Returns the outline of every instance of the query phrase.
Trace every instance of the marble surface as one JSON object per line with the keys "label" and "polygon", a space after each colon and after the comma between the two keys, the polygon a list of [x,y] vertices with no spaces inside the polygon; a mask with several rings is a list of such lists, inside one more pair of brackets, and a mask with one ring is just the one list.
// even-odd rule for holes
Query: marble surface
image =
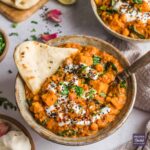
{"label": "marble surface", "polygon": [[[0,65],[0,89],[3,93],[0,96],[6,97],[15,104],[15,98],[14,91],[15,79],[17,72],[16,66],[15,66],[13,58],[13,54],[15,46],[23,41],[28,38],[31,39],[29,36],[34,35],[38,36],[44,32],[50,31],[52,33],[59,32],[59,35],[80,34],[95,36],[101,38],[105,40],[112,36],[104,30],[95,17],[92,11],[89,0],[78,0],[78,4],[73,6],[67,7],[63,6],[59,4],[54,0],[50,0],[46,5],[47,9],[52,9],[56,8],[61,10],[63,14],[62,17],[62,21],[61,26],[56,27],[54,23],[44,21],[41,15],[43,15],[43,10],[41,9],[31,17],[27,20],[17,25],[17,28],[11,28],[12,23],[7,20],[2,16],[0,14],[0,26],[8,35],[13,32],[17,32],[20,36],[9,36],[9,43],[10,41],[9,51],[4,61]],[[0,108],[0,113],[8,115],[15,118],[23,124],[30,132],[34,140],[37,150],[85,150],[83,149],[90,150],[99,150],[97,149],[106,150],[114,150],[120,145],[126,142],[131,139],[133,133],[144,133],[144,127],[146,123],[150,118],[150,114],[136,109],[134,109],[126,122],[119,130],[109,137],[101,141],[91,145],[79,147],[71,147],[59,145],[48,141],[43,139],[30,128],[25,122],[22,118],[18,111],[6,110]],[[143,50],[150,49],[150,45],[147,43],[143,44],[139,43],[137,45]],[[38,22],[38,24],[32,24],[31,21],[34,20]],[[12,71],[12,74],[8,73],[8,69]],[[31,32],[33,28],[37,32]]]}

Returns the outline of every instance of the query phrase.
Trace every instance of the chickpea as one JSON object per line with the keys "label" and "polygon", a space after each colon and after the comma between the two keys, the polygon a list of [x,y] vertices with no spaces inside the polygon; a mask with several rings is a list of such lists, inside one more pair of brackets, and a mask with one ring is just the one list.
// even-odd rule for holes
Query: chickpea
{"label": "chickpea", "polygon": [[96,108],[95,104],[96,103],[92,102],[89,104],[89,108],[90,112],[93,112]]}
{"label": "chickpea", "polygon": [[120,17],[121,21],[125,23],[127,20],[125,13],[124,15],[123,13]]}
{"label": "chickpea", "polygon": [[114,18],[115,21],[118,20],[119,16],[120,15],[116,14],[115,13]]}
{"label": "chickpea", "polygon": [[143,2],[140,6],[140,8],[142,11],[143,12],[149,12],[150,11],[150,7],[148,3],[147,2]]}
{"label": "chickpea", "polygon": [[148,25],[150,25],[150,18],[147,22]]}
{"label": "chickpea", "polygon": [[98,125],[96,123],[92,123],[90,127],[92,129],[90,130],[97,131],[98,129]]}
{"label": "chickpea", "polygon": [[103,72],[104,69],[102,64],[97,64],[95,67],[97,71],[102,72]]}
{"label": "chickpea", "polygon": [[102,5],[102,0],[95,0],[95,2],[98,6]]}
{"label": "chickpea", "polygon": [[36,94],[33,98],[34,101],[39,101],[39,96],[37,95]]}
{"label": "chickpea", "polygon": [[128,36],[130,32],[129,31],[127,28],[125,28],[122,33],[123,35]]}

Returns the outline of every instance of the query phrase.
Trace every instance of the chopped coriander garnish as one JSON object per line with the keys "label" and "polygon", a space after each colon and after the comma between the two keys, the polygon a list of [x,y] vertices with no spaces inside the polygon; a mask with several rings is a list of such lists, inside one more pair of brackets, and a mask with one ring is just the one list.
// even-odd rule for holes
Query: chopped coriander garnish
{"label": "chopped coriander garnish", "polygon": [[37,21],[31,21],[31,23],[35,24],[39,24],[38,23]]}
{"label": "chopped coriander garnish", "polygon": [[12,109],[16,111],[17,109],[17,107],[6,98],[2,97],[0,97],[0,106],[4,106],[2,107],[7,110],[8,108]]}
{"label": "chopped coriander garnish", "polygon": [[107,10],[107,6],[103,5],[99,7],[99,10],[103,10],[103,11]]}
{"label": "chopped coriander garnish", "polygon": [[102,7],[101,5],[99,9],[98,7],[98,10],[103,11],[108,11],[106,12],[113,14],[111,13],[116,13],[117,11],[117,10],[110,8],[106,7],[108,6],[103,5]]}
{"label": "chopped coriander garnish", "polygon": [[32,32],[36,32],[36,30],[34,28],[30,31]]}
{"label": "chopped coriander garnish", "polygon": [[96,65],[100,63],[101,59],[99,56],[93,56],[93,65]]}
{"label": "chopped coriander garnish", "polygon": [[37,40],[37,39],[36,35],[31,35],[30,38],[31,36],[32,40]]}
{"label": "chopped coriander garnish", "polygon": [[141,39],[145,39],[145,36],[138,32],[134,26],[132,25],[133,26],[129,26],[128,29],[134,34]]}
{"label": "chopped coriander garnish", "polygon": [[61,94],[64,95],[68,95],[69,93],[68,87],[64,84],[61,85],[63,86],[62,89]]}
{"label": "chopped coriander garnish", "polygon": [[120,82],[120,87],[122,88],[126,88],[127,86],[127,84],[125,80],[124,80]]}
{"label": "chopped coriander garnish", "polygon": [[132,0],[134,4],[135,3],[138,4],[142,4],[143,0]]}
{"label": "chopped coriander garnish", "polygon": [[106,93],[102,92],[100,94],[101,97],[105,98],[106,97]]}
{"label": "chopped coriander garnish", "polygon": [[8,35],[10,36],[16,36],[20,35],[16,32],[13,32]]}
{"label": "chopped coriander garnish", "polygon": [[69,136],[67,137],[75,136],[77,133],[78,132],[72,129],[68,130],[65,130],[61,132],[58,133],[59,136]]}
{"label": "chopped coriander garnish", "polygon": [[118,13],[118,11],[114,9],[107,9],[106,11],[111,14],[116,13]]}
{"label": "chopped coriander garnish", "polygon": [[115,4],[115,0],[111,0],[111,6],[114,6]]}
{"label": "chopped coriander garnish", "polygon": [[0,56],[2,54],[6,45],[3,35],[0,33]]}
{"label": "chopped coriander garnish", "polygon": [[105,65],[105,71],[107,71],[111,66],[112,70],[114,70],[116,72],[118,72],[118,70],[114,63],[110,62],[107,62]]}
{"label": "chopped coriander garnish", "polygon": [[91,99],[95,96],[93,95],[96,94],[96,90],[92,89],[87,93],[87,97]]}
{"label": "chopped coriander garnish", "polygon": [[49,118],[45,119],[44,121],[42,121],[41,125],[46,126],[46,125],[49,120]]}
{"label": "chopped coriander garnish", "polygon": [[11,26],[12,28],[16,28],[18,24],[17,23],[13,23]]}
{"label": "chopped coriander garnish", "polygon": [[78,96],[82,96],[84,91],[83,88],[82,88],[78,86],[74,86],[75,91]]}

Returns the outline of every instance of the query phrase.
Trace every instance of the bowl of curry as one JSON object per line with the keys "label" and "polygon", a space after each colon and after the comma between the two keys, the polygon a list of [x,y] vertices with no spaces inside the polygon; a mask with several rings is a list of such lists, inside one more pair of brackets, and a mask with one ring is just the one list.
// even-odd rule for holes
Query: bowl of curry
{"label": "bowl of curry", "polygon": [[78,146],[93,143],[101,140],[112,134],[114,132],[123,124],[129,115],[134,105],[136,92],[136,82],[134,74],[126,80],[121,82],[115,87],[110,86],[111,82],[115,79],[116,75],[130,64],[127,60],[116,48],[104,41],[93,37],[81,36],[65,36],[49,41],[47,44],[51,46],[70,48],[77,48],[78,52],[66,58],[55,74],[46,79],[39,93],[34,95],[32,93],[27,87],[19,75],[16,77],[16,101],[22,116],[31,127],[43,137],[51,141],[61,144]]}
{"label": "bowl of curry", "polygon": [[150,29],[149,31],[150,25],[150,2],[149,2],[145,0],[129,0],[125,1],[121,0],[91,0],[92,10],[93,8],[94,13],[99,21],[104,27],[104,28],[117,37],[128,41],[146,42],[150,41]]}

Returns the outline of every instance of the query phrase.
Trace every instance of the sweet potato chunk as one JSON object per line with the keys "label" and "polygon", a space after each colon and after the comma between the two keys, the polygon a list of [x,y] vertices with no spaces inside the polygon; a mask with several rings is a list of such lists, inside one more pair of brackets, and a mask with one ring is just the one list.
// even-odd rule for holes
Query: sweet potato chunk
{"label": "sweet potato chunk", "polygon": [[57,100],[57,97],[54,92],[50,91],[50,92],[42,95],[42,99],[44,103],[45,102],[46,105],[50,106],[54,104]]}

